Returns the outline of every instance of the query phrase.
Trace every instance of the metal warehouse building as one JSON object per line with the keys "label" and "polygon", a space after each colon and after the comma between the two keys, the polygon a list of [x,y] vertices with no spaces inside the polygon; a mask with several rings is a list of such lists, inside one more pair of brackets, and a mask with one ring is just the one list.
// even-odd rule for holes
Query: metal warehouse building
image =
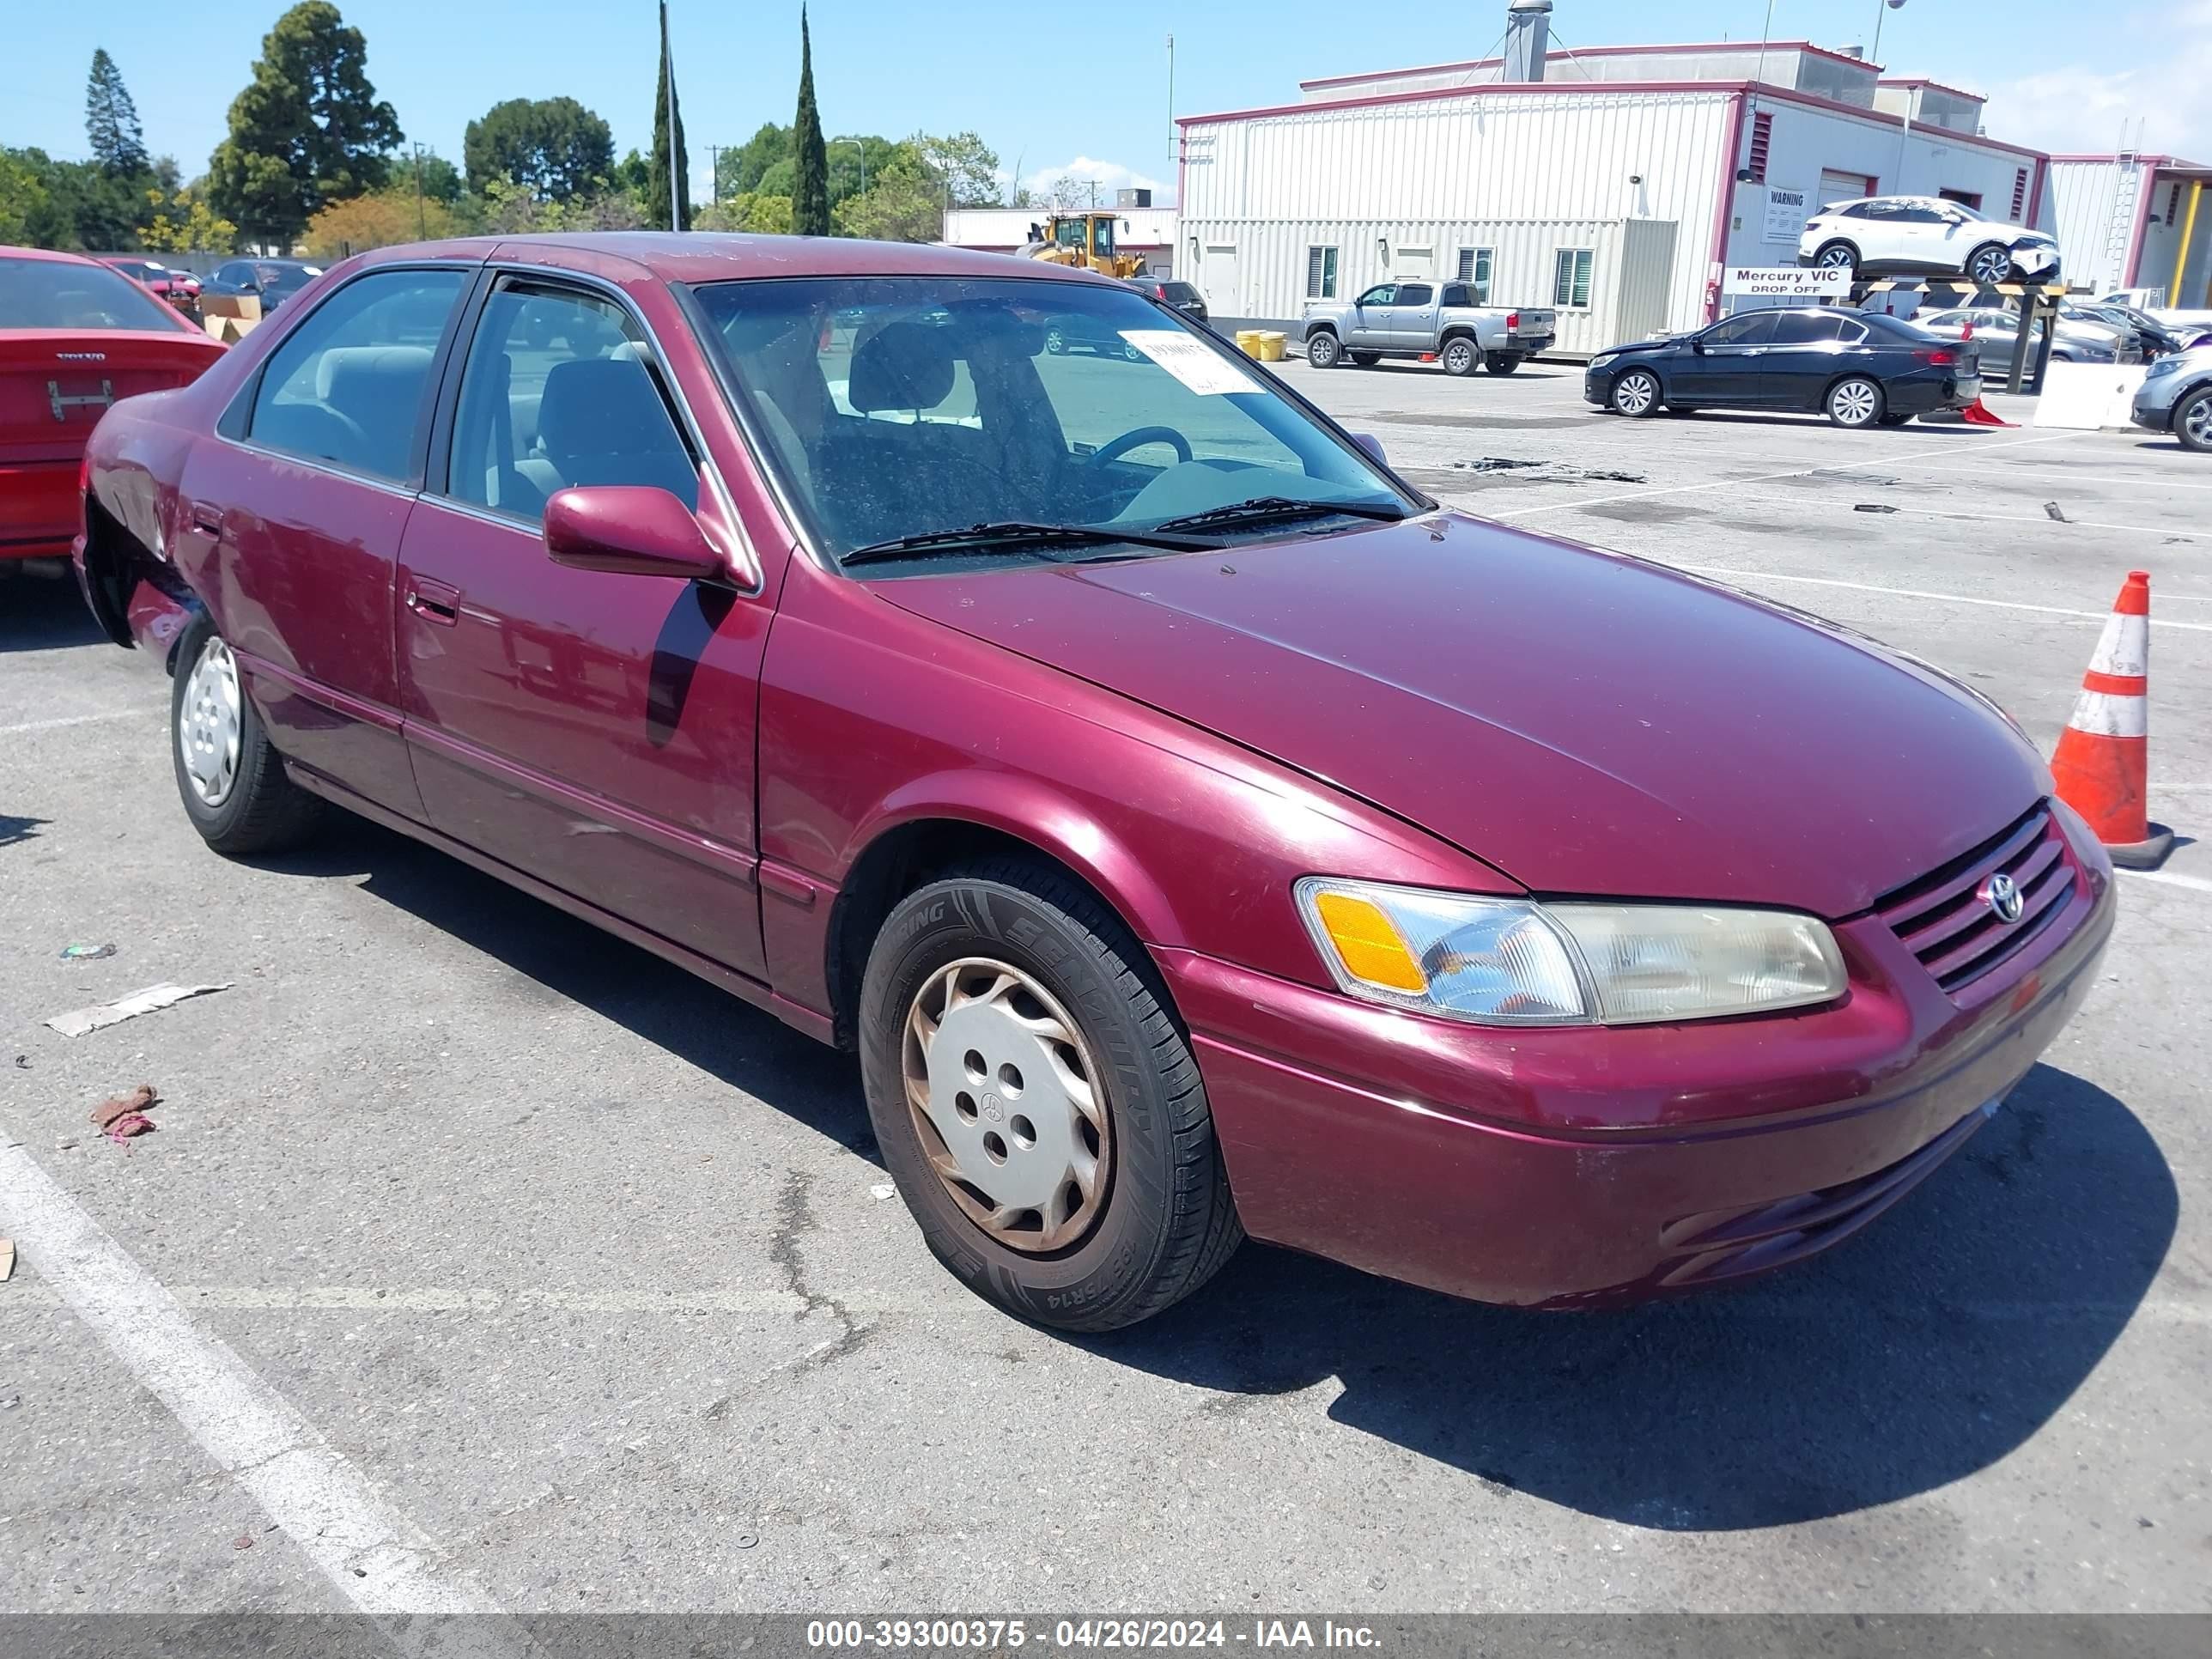
{"label": "metal warehouse building", "polygon": [[2049,167],[2056,224],[2068,280],[2102,294],[2118,289],[2163,289],[2171,305],[2185,308],[2212,307],[2212,204],[2204,200],[2212,167],[2165,155],[2124,154],[2105,155],[2054,155]]}
{"label": "metal warehouse building", "polygon": [[1201,286],[1216,318],[1293,322],[1309,298],[1348,298],[1379,280],[1468,280],[1493,304],[1556,305],[1560,351],[1588,354],[1656,327],[1689,327],[1718,314],[1724,265],[1794,264],[1802,222],[1823,202],[1879,193],[1944,194],[1998,217],[2050,228],[2045,156],[1981,136],[1981,99],[1925,80],[1884,79],[1877,64],[1802,42],[1666,46],[1549,52],[1522,3],[1507,57],[1304,82],[1297,104],[1182,118],[1176,275]]}

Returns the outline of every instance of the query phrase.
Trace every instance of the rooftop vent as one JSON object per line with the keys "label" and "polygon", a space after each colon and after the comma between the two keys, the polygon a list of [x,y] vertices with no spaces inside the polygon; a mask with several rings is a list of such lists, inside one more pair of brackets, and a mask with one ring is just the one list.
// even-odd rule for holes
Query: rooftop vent
{"label": "rooftop vent", "polygon": [[1553,10],[1553,0],[1509,0],[1504,79],[1514,82],[1540,82],[1545,79],[1550,15]]}

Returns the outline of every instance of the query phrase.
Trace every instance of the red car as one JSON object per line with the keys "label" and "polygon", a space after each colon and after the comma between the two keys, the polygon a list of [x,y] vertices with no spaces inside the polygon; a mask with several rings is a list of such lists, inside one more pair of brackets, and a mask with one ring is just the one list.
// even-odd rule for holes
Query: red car
{"label": "red car", "polygon": [[[1205,1281],[1248,1233],[1448,1291],[1510,1304],[1570,1305],[1717,1284],[1820,1251],[1890,1206],[1992,1114],[2082,999],[2114,922],[2111,866],[2021,734],[1981,697],[1921,663],[1673,570],[1438,509],[1267,372],[1125,283],[982,254],[840,240],[605,235],[386,249],[337,267],[192,387],[117,410],[94,441],[79,566],[91,607],[116,642],[155,646],[173,669],[173,757],[185,811],[216,850],[252,854],[304,836],[331,803],[411,835],[716,982],[823,1041],[856,1046],[881,1154],[934,1253],[976,1291],[1041,1323],[1098,1330],[1152,1315]],[[1134,346],[1135,356],[1050,355],[1045,324],[1073,314]]]}
{"label": "red car", "polygon": [[82,515],[79,471],[88,438],[107,408],[120,398],[188,384],[222,355],[224,349],[130,280],[98,262],[71,254],[0,246],[0,568],[15,558],[67,556]]}
{"label": "red car", "polygon": [[202,282],[190,271],[165,266],[152,259],[127,256],[111,256],[101,261],[146,287],[149,291],[179,308],[187,310],[196,306],[202,291]]}

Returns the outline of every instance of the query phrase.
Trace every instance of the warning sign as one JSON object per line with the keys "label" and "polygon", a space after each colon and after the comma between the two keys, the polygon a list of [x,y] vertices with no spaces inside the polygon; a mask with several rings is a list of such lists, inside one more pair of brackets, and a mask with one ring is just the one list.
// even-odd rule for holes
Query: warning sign
{"label": "warning sign", "polygon": [[1762,240],[1770,244],[1795,242],[1815,210],[1808,191],[1802,188],[1769,185],[1765,188]]}
{"label": "warning sign", "polygon": [[1723,286],[1723,295],[1816,300],[1847,298],[1852,280],[1848,268],[1729,266],[1724,270]]}

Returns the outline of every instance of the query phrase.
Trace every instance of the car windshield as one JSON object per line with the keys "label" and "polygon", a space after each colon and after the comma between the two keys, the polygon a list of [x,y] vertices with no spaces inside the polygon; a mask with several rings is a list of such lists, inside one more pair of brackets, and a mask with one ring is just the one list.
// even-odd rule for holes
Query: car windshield
{"label": "car windshield", "polygon": [[118,272],[105,266],[71,260],[0,259],[0,328],[33,329],[153,330],[173,331],[179,327],[173,312]]}
{"label": "car windshield", "polygon": [[319,266],[281,264],[259,267],[259,274],[263,283],[267,289],[281,294],[289,294],[304,287],[322,272]]}
{"label": "car windshield", "polygon": [[[1331,434],[1275,389],[1268,376],[1211,337],[1179,325],[1124,285],[1022,278],[916,277],[738,280],[690,290],[745,420],[819,547],[838,558],[905,538],[1020,525],[1025,534],[1001,538],[994,562],[1131,556],[1140,546],[1094,532],[1174,531],[1225,543],[1244,536],[1331,531],[1418,509],[1358,449]],[[1037,526],[1069,532],[1060,547],[1036,536]],[[941,560],[941,546],[913,559]]]}
{"label": "car windshield", "polygon": [[1966,204],[1946,200],[1942,210],[1958,219],[1986,222],[1985,216],[1978,210]]}

